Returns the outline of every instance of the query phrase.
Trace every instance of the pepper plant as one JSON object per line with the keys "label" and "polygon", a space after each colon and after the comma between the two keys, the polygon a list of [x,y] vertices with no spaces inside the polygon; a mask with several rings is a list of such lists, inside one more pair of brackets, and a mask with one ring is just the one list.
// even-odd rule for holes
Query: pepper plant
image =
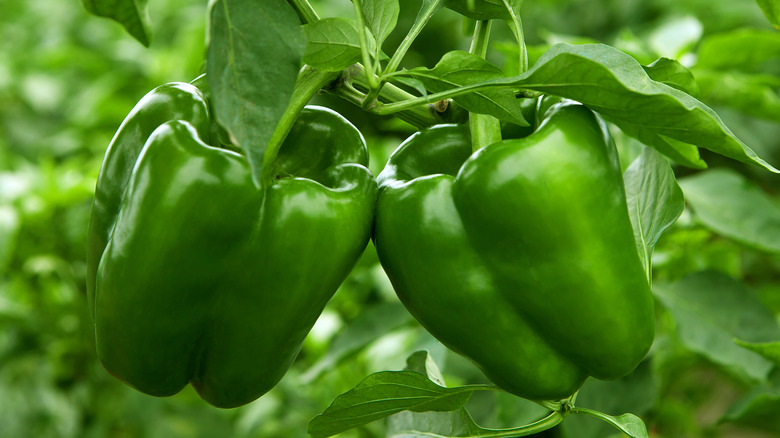
{"label": "pepper plant", "polygon": [[[190,83],[166,84],[150,92],[127,117],[108,148],[98,182],[90,227],[87,281],[99,356],[108,371],[145,394],[171,396],[190,383],[207,402],[219,407],[237,407],[259,398],[283,377],[320,312],[372,239],[381,263],[402,303],[421,325],[446,346],[472,361],[493,384],[448,386],[428,353],[412,353],[405,370],[374,373],[343,394],[309,424],[310,436],[326,437],[387,417],[392,436],[506,437],[531,435],[552,428],[572,414],[594,415],[634,438],[649,436],[642,420],[630,413],[614,416],[581,406],[576,400],[585,379],[615,380],[633,372],[652,348],[656,322],[650,267],[656,241],[683,213],[684,200],[671,167],[707,169],[699,148],[770,174],[779,172],[732,133],[715,111],[696,98],[699,88],[692,72],[678,61],[663,57],[643,65],[634,57],[606,44],[555,44],[535,59],[525,44],[521,0],[422,0],[418,14],[401,43],[387,54],[385,42],[398,25],[399,0],[351,0],[355,18],[321,17],[307,0],[212,0],[208,7],[208,44],[203,75]],[[319,93],[334,94],[376,116],[394,116],[420,130],[400,145],[376,179],[368,172],[365,141],[354,126],[334,111],[306,105]],[[406,54],[431,18],[445,7],[460,14],[472,35],[469,51],[446,51],[435,66],[402,66]],[[504,430],[479,427],[464,407],[474,392],[504,391],[537,403],[547,414],[528,424]],[[151,42],[145,0],[83,0],[90,12],[117,20],[143,45]],[[515,39],[511,52],[517,71],[509,73],[487,60],[491,30],[504,22]],[[619,157],[610,131],[618,130],[641,145],[641,152]],[[739,342],[765,356],[777,355],[777,345]],[[772,20],[772,2],[761,2]],[[667,293],[655,292],[661,301],[673,300]]]}

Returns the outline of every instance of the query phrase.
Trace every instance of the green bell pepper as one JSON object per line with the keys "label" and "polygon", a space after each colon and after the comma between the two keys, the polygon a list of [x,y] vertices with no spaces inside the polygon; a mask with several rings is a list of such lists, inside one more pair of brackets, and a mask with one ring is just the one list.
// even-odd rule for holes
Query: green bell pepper
{"label": "green bell pepper", "polygon": [[462,126],[445,125],[430,128],[414,134],[395,151],[378,179],[380,189],[375,216],[374,242],[381,262],[402,302],[421,324],[448,347],[472,360],[496,386],[527,399],[546,400],[563,398],[575,393],[589,375],[601,379],[616,379],[632,371],[646,354],[654,338],[654,312],[652,295],[635,246],[617,154],[604,123],[582,105],[553,104],[535,132],[527,137],[492,144],[472,155],[468,131]]}
{"label": "green bell pepper", "polygon": [[213,129],[206,100],[199,89],[190,84],[176,83],[160,86],[143,98],[123,123],[108,148],[97,184],[88,238],[88,294],[94,320],[98,356],[110,373],[144,393],[159,396],[173,395],[190,383],[207,402],[226,409],[248,403],[271,389],[285,374],[321,311],[361,255],[369,239],[377,186],[367,167],[367,149],[361,133],[343,117],[325,108],[307,107],[300,114],[275,160],[276,180],[265,189],[254,186],[247,158],[235,152],[207,145]]}

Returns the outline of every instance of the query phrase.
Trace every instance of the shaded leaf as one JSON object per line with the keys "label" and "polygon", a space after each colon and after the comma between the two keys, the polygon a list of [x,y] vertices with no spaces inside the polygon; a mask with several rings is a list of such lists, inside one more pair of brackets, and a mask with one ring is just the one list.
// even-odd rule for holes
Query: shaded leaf
{"label": "shaded leaf", "polygon": [[713,105],[728,106],[753,117],[762,118],[773,122],[780,119],[780,96],[776,91],[780,86],[780,80],[777,76],[765,74],[750,74],[731,71],[727,72],[715,70],[698,70],[697,75],[697,82],[700,86],[702,99]]}
{"label": "shaded leaf", "polygon": [[780,57],[780,33],[770,30],[748,29],[740,29],[731,32],[713,35],[703,39],[699,48],[697,57],[696,68],[706,69],[735,70],[745,72],[762,72],[777,73],[780,68],[777,61]]}
{"label": "shaded leaf", "polygon": [[147,48],[150,44],[150,22],[147,7],[148,0],[82,0],[82,3],[87,11],[95,15],[111,19],[122,25],[127,31],[132,36]]}
{"label": "shaded leaf", "polygon": [[699,221],[714,232],[755,248],[780,254],[780,206],[755,184],[735,171],[728,169],[715,169],[681,179],[680,183],[688,203],[692,208]]}
{"label": "shaded leaf", "polygon": [[[323,19],[303,26],[308,41],[303,59],[305,63],[322,70],[335,71],[341,70],[361,60],[361,49],[357,23],[352,19],[336,17]],[[371,54],[375,48],[373,40],[369,38],[370,50]]]}
{"label": "shaded leaf", "polygon": [[645,148],[642,153],[629,167],[624,174],[624,178],[629,216],[631,220],[638,251],[649,280],[651,269],[651,258],[655,245],[663,232],[677,220],[684,210],[683,194],[675,179],[674,174],[667,160],[652,148]]}
{"label": "shaded leaf", "polygon": [[447,388],[437,385],[422,374],[412,371],[386,371],[376,373],[367,377],[351,390],[337,397],[323,413],[311,420],[308,431],[313,437],[327,437],[346,430],[375,421],[405,410],[416,412],[435,411],[451,411],[462,407],[470,397],[473,389],[467,387]]}
{"label": "shaded leaf", "polygon": [[377,42],[379,48],[396,26],[400,11],[399,0],[362,0],[361,7],[366,24],[373,34]]}
{"label": "shaded leaf", "polygon": [[699,89],[696,81],[690,70],[675,60],[667,58],[660,58],[650,64],[643,67],[650,78],[657,82],[660,82],[696,97],[699,93]]}
{"label": "shaded leaf", "polygon": [[[482,430],[473,420],[466,410],[462,407],[451,412],[401,412],[388,418],[387,436],[395,438],[412,438],[424,436],[431,436],[430,434],[450,437],[469,436],[478,436]],[[445,383],[438,367],[430,354],[426,351],[419,351],[408,356],[406,370],[418,372],[425,375],[432,381],[444,387]],[[423,431],[429,435],[419,435],[416,431]]]}
{"label": "shaded leaf", "polygon": [[765,430],[776,434],[780,434],[780,400],[780,371],[775,371],[771,377],[771,384],[767,386],[758,386],[752,389],[744,396],[732,405],[721,418],[719,422],[732,422],[748,426]]}
{"label": "shaded leaf", "polygon": [[704,165],[695,153],[695,146],[703,147],[719,154],[741,161],[760,165],[772,171],[778,171],[760,158],[746,145],[736,138],[713,110],[689,95],[667,85],[652,80],[633,58],[611,47],[599,44],[575,46],[560,44],[550,49],[529,71],[516,77],[493,81],[498,84],[507,84],[568,98],[581,102],[604,116],[627,134],[657,149],[679,163],[693,167],[700,167]]}
{"label": "shaded leaf", "polygon": [[297,15],[285,0],[217,0],[212,3],[210,19],[210,42],[207,53],[207,79],[213,98],[212,102],[217,119],[229,133],[233,141],[245,151],[251,165],[254,178],[259,178],[266,146],[292,95],[304,50],[305,40]]}
{"label": "shaded leaf", "polygon": [[773,315],[762,303],[755,292],[740,282],[722,274],[714,272],[704,272],[691,275],[676,283],[664,285],[655,284],[652,291],[674,317],[680,339],[688,349],[704,357],[745,381],[753,383],[764,382],[773,366],[770,362],[759,355],[738,346],[733,342],[734,337],[752,342],[765,342],[780,339],[780,330]]}
{"label": "shaded leaf", "polygon": [[740,346],[749,350],[757,353],[768,360],[774,363],[775,365],[780,366],[780,341],[769,342],[765,343],[754,343],[746,342],[735,338],[735,343]]}

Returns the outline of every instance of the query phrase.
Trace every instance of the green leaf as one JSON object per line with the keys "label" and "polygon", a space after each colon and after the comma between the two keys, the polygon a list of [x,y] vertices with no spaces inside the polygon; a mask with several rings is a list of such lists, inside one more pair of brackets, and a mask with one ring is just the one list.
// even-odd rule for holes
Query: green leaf
{"label": "green leaf", "polygon": [[[427,89],[434,92],[444,91],[464,85],[504,77],[501,69],[476,55],[461,51],[452,51],[445,54],[433,69],[421,67],[403,72],[423,82]],[[468,111],[488,115],[523,126],[530,126],[523,117],[520,103],[511,90],[486,90],[454,97],[455,101]]]}
{"label": "green leaf", "polygon": [[773,365],[758,354],[740,347],[733,342],[734,337],[752,342],[766,342],[780,339],[780,329],[773,315],[759,299],[756,293],[740,282],[722,274],[714,272],[704,272],[691,275],[676,283],[665,285],[656,284],[653,288],[653,292],[674,318],[680,340],[688,349],[706,358],[742,380],[752,383],[765,382]]}
{"label": "green leaf", "polygon": [[388,420],[386,438],[433,438],[456,437],[477,437],[482,436],[495,437],[497,431],[479,427],[465,409],[462,408],[452,412],[427,412],[423,413],[403,412],[393,415]]}
{"label": "green leaf", "polygon": [[715,169],[681,179],[680,183],[688,203],[694,211],[699,221],[708,228],[717,233],[758,249],[780,254],[780,207],[777,202],[752,182],[731,169]]}
{"label": "green leaf", "polygon": [[677,61],[667,58],[660,58],[649,65],[643,67],[645,71],[652,80],[663,83],[691,95],[695,97],[698,95],[699,91],[697,83],[691,71]]}
{"label": "green leaf", "polygon": [[392,77],[392,82],[411,88],[418,92],[422,96],[427,96],[428,93],[426,89],[424,84],[420,81],[416,79],[399,76]]}
{"label": "green leaf", "polygon": [[[401,412],[388,418],[387,431],[387,436],[394,438],[412,438],[436,435],[449,437],[470,436],[478,436],[486,431],[476,424],[466,410],[462,407],[451,412]],[[438,367],[430,354],[426,351],[417,351],[407,358],[406,370],[417,372],[427,376],[430,380],[442,386],[446,385]],[[425,435],[419,434],[418,431],[424,431]]]}
{"label": "green leaf", "polygon": [[705,164],[695,154],[694,146],[703,147],[727,157],[748,163],[758,164],[774,172],[780,172],[759,157],[746,145],[736,138],[713,110],[689,95],[667,85],[652,80],[632,57],[608,46],[599,44],[575,46],[560,44],[550,49],[529,71],[514,78],[493,81],[498,84],[512,85],[579,101],[601,114],[616,125],[627,134],[638,139],[645,144],[654,147],[679,163],[693,167],[701,167]]}
{"label": "green leaf", "polygon": [[[649,361],[645,361],[632,373],[618,380],[610,381],[594,379],[588,379],[578,393],[576,405],[586,406],[591,409],[603,412],[623,412],[628,411],[637,415],[644,415],[653,407],[657,399],[658,393],[653,376],[654,370]],[[606,424],[581,415],[570,415],[563,421],[559,427],[564,438],[598,438],[610,436],[615,426],[611,421]]]}
{"label": "green leaf", "polygon": [[780,0],[756,0],[758,4],[773,27],[780,30]]}
{"label": "green leaf", "polygon": [[754,343],[746,342],[735,338],[735,343],[740,346],[754,352],[759,354],[763,357],[772,362],[777,366],[780,366],[780,341],[769,342],[765,343]]}
{"label": "green leaf", "polygon": [[650,148],[645,148],[640,156],[625,170],[624,179],[629,214],[632,224],[637,248],[648,278],[651,279],[651,258],[655,245],[663,232],[677,220],[684,210],[684,203],[683,194],[675,179],[674,174],[668,161],[656,151]]}
{"label": "green leaf", "polygon": [[648,438],[649,436],[645,425],[643,421],[635,415],[630,413],[626,413],[619,416],[605,416],[605,421],[606,421],[632,438]]}
{"label": "green leaf", "polygon": [[766,386],[759,386],[752,389],[743,397],[733,404],[729,408],[720,420],[720,422],[731,422],[772,432],[774,437],[780,433],[780,398],[780,371],[776,371],[772,374],[770,385]]}
{"label": "green leaf", "polygon": [[132,36],[147,48],[150,44],[150,22],[147,7],[148,0],[82,0],[82,3],[86,10],[95,15],[111,19],[122,25],[127,31]]}
{"label": "green leaf", "polygon": [[780,57],[780,33],[770,30],[748,29],[741,29],[731,32],[713,35],[702,40],[697,57],[696,68],[706,69],[735,70],[745,72],[761,72],[778,73],[778,65],[777,61]]}
{"label": "green leaf", "polygon": [[210,14],[210,42],[207,53],[207,79],[212,93],[214,112],[220,124],[225,127],[234,142],[245,151],[252,167],[253,176],[259,181],[265,149],[292,96],[305,45],[305,38],[302,32],[298,16],[285,0],[214,0]]}
{"label": "green leaf", "polygon": [[[387,433],[387,438],[429,438],[460,437],[468,438],[481,437],[505,437],[524,436],[553,427],[558,422],[541,425],[537,421],[542,415],[535,417],[530,425],[507,429],[490,429],[481,427],[475,423],[471,416],[463,406],[449,412],[414,412],[406,411],[395,414],[388,418]],[[443,386],[444,380],[438,367],[430,354],[426,351],[417,351],[407,358],[407,370],[418,372],[425,375],[432,381]],[[513,417],[517,419],[517,411]],[[539,410],[539,406],[533,405]]]}
{"label": "green leaf", "polygon": [[451,411],[462,407],[470,397],[474,389],[468,387],[446,388],[436,384],[420,373],[412,371],[385,371],[370,375],[351,390],[337,397],[331,405],[324,412],[313,419],[309,424],[308,432],[314,437],[327,437],[371,422],[405,410],[416,412],[435,411]]}
{"label": "green leaf", "polygon": [[[308,41],[303,59],[305,63],[322,70],[333,71],[341,70],[361,60],[361,49],[357,23],[352,19],[336,17],[337,18],[326,18],[303,26]],[[369,37],[369,50],[372,54],[375,49],[375,41]]]}
{"label": "green leaf", "polygon": [[697,70],[696,75],[701,91],[701,99],[713,105],[728,106],[748,115],[774,122],[780,119],[780,96],[776,90],[780,87],[780,78],[774,75],[764,74],[751,74],[731,71],[727,72],[716,70]]}
{"label": "green leaf", "polygon": [[367,25],[375,37],[378,47],[380,47],[396,26],[400,10],[399,0],[363,0],[361,5],[363,14]]}

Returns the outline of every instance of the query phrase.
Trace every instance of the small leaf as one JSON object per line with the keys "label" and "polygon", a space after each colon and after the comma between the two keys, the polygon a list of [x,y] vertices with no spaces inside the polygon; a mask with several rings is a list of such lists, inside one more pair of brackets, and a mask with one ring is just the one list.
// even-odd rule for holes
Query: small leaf
{"label": "small leaf", "polygon": [[446,386],[444,379],[438,366],[428,351],[421,350],[414,353],[407,358],[407,363],[405,370],[417,372],[426,376],[433,382],[441,386]]}
{"label": "small leaf", "polygon": [[371,422],[405,410],[416,412],[435,411],[451,411],[462,407],[470,397],[474,389],[466,387],[448,388],[437,385],[422,374],[412,371],[386,371],[372,374],[359,383],[356,387],[336,398],[329,408],[309,422],[309,434],[315,437],[327,437]]}
{"label": "small leaf", "polygon": [[[588,379],[578,393],[576,404],[603,412],[629,412],[642,416],[653,408],[658,398],[659,392],[654,381],[654,375],[655,371],[649,361],[643,361],[634,372],[620,379],[610,381],[594,379]],[[606,423],[593,420],[580,415],[569,415],[559,426],[563,436],[560,438],[599,438],[611,436],[614,425],[610,422]]]}
{"label": "small leaf", "polygon": [[693,96],[696,97],[699,91],[698,86],[691,71],[677,61],[667,58],[660,58],[651,64],[643,67],[650,78],[657,82],[663,83]]}
{"label": "small leaf", "polygon": [[400,10],[399,0],[363,0],[361,5],[363,14],[367,25],[373,34],[377,42],[379,48],[396,26]]}
{"label": "small leaf", "polygon": [[[491,81],[497,84],[512,85],[579,101],[602,115],[626,133],[647,145],[655,147],[679,163],[695,167],[702,167],[703,162],[693,159],[690,147],[697,146],[706,148],[714,152],[743,162],[757,164],[773,172],[780,172],[760,158],[731,132],[713,110],[689,95],[667,85],[652,80],[632,57],[608,46],[599,44],[574,46],[559,44],[552,48],[527,72],[516,77]],[[677,155],[670,155],[670,151],[678,151]]]}
{"label": "small leaf", "polygon": [[305,38],[302,32],[298,16],[285,0],[217,0],[212,3],[210,19],[210,41],[207,54],[207,80],[213,96],[212,102],[215,114],[219,122],[229,133],[233,141],[245,151],[252,167],[253,176],[258,179],[261,171],[264,152],[274,130],[288,104],[293,92],[305,45]]}
{"label": "small leaf", "polygon": [[644,423],[640,418],[633,414],[628,413],[617,416],[613,416],[597,411],[591,409],[575,408],[570,413],[577,414],[586,414],[606,422],[633,438],[649,438],[648,432]]}
{"label": "small leaf", "polygon": [[122,25],[127,31],[132,36],[147,48],[150,44],[150,22],[147,9],[148,0],[82,0],[82,3],[87,11],[95,15],[112,19]]}
{"label": "small leaf", "polygon": [[773,366],[770,362],[759,355],[738,346],[733,341],[734,337],[754,342],[766,342],[780,339],[780,329],[773,315],[760,300],[755,292],[740,282],[722,274],[714,272],[705,272],[691,275],[676,283],[664,285],[654,284],[653,291],[655,295],[674,317],[681,342],[690,350],[708,359],[744,381],[753,383],[764,382]]}
{"label": "small leaf", "polygon": [[[359,61],[361,57],[361,49],[357,23],[352,19],[336,17],[323,19],[303,26],[308,41],[303,59],[305,63],[322,70],[333,71],[341,70]],[[375,46],[375,42],[369,38],[369,52],[373,53]]]}
{"label": "small leaf", "polygon": [[648,438],[649,436],[645,424],[640,418],[635,415],[630,413],[626,413],[616,417],[610,416],[608,422],[632,438]]}
{"label": "small leaf", "polygon": [[649,148],[645,148],[641,155],[633,162],[625,172],[624,177],[629,215],[633,226],[637,249],[649,280],[650,277],[651,258],[655,245],[663,232],[677,220],[684,210],[683,194],[675,179],[674,174],[669,163],[656,150]]}
{"label": "small leaf", "polygon": [[758,4],[773,27],[780,30],[780,0],[756,0]]}
{"label": "small leaf", "polygon": [[730,169],[714,169],[681,179],[680,183],[687,201],[703,225],[717,233],[758,249],[780,254],[780,207],[775,200],[765,193],[751,181]]}
{"label": "small leaf", "polygon": [[[440,92],[469,84],[504,77],[501,69],[476,55],[461,51],[452,51],[445,54],[433,69],[417,68],[404,72],[423,82],[427,89],[434,92]],[[490,115],[523,126],[529,125],[523,117],[520,103],[511,90],[486,90],[454,97],[454,100],[470,112]]]}

